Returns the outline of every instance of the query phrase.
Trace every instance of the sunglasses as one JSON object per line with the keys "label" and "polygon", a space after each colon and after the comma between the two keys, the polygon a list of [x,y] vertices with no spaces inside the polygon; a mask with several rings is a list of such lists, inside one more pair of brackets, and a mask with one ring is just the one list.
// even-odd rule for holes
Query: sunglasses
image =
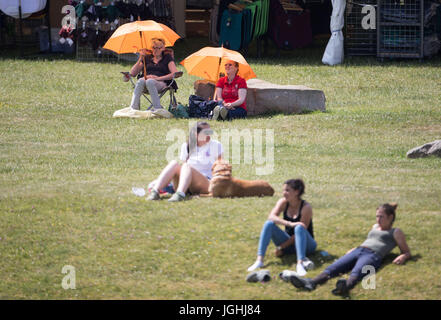
{"label": "sunglasses", "polygon": [[159,50],[163,48],[164,47],[153,47],[154,50]]}

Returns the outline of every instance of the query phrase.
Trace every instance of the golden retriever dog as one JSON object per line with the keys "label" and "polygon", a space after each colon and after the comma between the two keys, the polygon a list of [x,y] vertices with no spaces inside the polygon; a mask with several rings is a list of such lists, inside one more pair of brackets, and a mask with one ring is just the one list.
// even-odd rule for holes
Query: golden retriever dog
{"label": "golden retriever dog", "polygon": [[264,196],[273,196],[274,190],[267,181],[259,180],[250,181],[246,180],[242,180],[232,177],[232,166],[227,162],[223,160],[217,160],[212,167],[212,179],[210,180],[209,193],[214,197],[241,197]]}

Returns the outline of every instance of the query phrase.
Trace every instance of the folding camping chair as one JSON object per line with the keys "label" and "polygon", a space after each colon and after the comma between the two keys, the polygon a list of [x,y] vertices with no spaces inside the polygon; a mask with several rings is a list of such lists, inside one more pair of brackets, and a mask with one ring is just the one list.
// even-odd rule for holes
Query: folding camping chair
{"label": "folding camping chair", "polygon": [[[174,109],[177,105],[177,101],[175,95],[178,88],[177,84],[175,80],[183,75],[183,71],[178,71],[173,74],[173,79],[169,80],[169,84],[162,90],[158,92],[160,100],[168,91],[170,100],[169,101],[169,107]],[[132,79],[138,76],[132,77],[129,72],[121,72],[124,76],[130,80],[133,89],[135,88],[136,80]],[[149,98],[149,94],[146,90],[143,94],[144,97],[150,104],[147,109],[148,110],[152,109],[153,107],[152,101]],[[169,53],[173,56],[173,50],[166,48],[163,53]]]}

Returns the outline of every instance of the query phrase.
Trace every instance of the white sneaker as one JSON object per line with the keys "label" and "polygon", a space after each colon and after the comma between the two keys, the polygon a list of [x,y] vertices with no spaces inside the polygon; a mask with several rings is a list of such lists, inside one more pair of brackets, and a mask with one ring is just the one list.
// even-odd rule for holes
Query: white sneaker
{"label": "white sneaker", "polygon": [[279,274],[279,278],[286,282],[288,282],[290,281],[290,277],[293,275],[298,275],[295,271],[287,270],[282,270],[284,271]]}
{"label": "white sneaker", "polygon": [[303,276],[306,275],[307,272],[303,266],[302,263],[297,263],[296,272],[299,276]]}
{"label": "white sneaker", "polygon": [[311,270],[315,268],[315,266],[313,262],[309,259],[306,257],[305,257],[302,263],[303,267],[307,270]]}
{"label": "white sneaker", "polygon": [[250,272],[255,270],[259,268],[262,268],[264,265],[262,261],[256,260],[256,262],[247,269]]}

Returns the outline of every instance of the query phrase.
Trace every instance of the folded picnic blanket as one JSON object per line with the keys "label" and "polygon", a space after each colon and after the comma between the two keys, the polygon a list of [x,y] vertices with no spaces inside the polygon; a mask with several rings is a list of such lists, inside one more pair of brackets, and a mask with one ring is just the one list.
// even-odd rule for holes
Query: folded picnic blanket
{"label": "folded picnic blanket", "polygon": [[147,119],[160,118],[173,118],[173,115],[168,111],[164,109],[155,110],[154,112],[149,110],[145,111],[135,110],[129,107],[118,110],[113,113],[113,118],[122,118],[120,117],[129,118]]}

